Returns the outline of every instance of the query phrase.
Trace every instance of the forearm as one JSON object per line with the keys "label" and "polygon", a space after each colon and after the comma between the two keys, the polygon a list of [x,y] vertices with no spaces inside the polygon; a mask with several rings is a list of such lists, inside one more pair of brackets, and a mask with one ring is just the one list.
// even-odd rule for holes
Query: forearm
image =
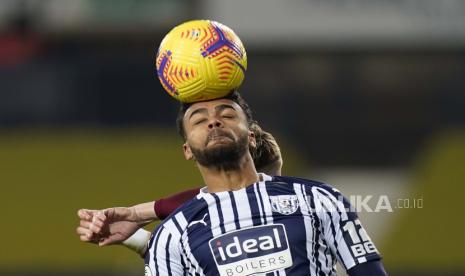
{"label": "forearm", "polygon": [[148,202],[132,206],[130,209],[133,209],[134,219],[134,221],[141,225],[144,225],[154,220],[157,220],[158,218],[155,212],[154,207],[155,201],[150,201],[152,202]]}
{"label": "forearm", "polygon": [[195,188],[193,189],[187,190],[158,200],[135,205],[130,207],[120,207],[112,208],[108,209],[107,214],[115,216],[116,220],[124,220],[136,222],[142,226],[151,222],[155,220],[164,219],[170,214],[177,208],[185,202],[194,197],[198,194],[200,188]]}

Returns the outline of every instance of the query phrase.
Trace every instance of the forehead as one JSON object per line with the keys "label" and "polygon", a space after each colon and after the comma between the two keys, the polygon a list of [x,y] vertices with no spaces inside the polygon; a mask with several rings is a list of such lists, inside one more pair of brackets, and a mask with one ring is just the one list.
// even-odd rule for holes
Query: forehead
{"label": "forehead", "polygon": [[231,106],[235,111],[243,115],[243,111],[241,107],[235,102],[229,99],[218,99],[216,100],[215,100],[200,102],[192,104],[186,111],[184,115],[184,119],[189,118],[191,114],[197,110],[201,109],[205,109],[209,112],[213,112],[215,111],[217,107],[227,105],[227,106]]}

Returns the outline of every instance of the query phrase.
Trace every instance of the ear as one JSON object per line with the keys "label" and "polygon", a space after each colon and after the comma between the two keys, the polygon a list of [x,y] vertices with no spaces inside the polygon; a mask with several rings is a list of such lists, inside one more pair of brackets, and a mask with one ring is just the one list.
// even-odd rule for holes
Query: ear
{"label": "ear", "polygon": [[190,147],[186,141],[183,145],[183,150],[184,156],[186,160],[192,160],[194,157],[190,148]]}
{"label": "ear", "polygon": [[249,140],[249,147],[256,148],[256,141],[254,132],[250,131],[249,132],[249,136],[248,134]]}

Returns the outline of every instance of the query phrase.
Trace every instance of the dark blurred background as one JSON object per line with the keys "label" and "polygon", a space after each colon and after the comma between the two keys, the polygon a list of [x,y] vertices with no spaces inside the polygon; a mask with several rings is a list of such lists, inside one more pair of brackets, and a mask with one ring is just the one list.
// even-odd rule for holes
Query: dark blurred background
{"label": "dark blurred background", "polygon": [[[190,19],[208,18],[224,23],[240,36],[247,50],[249,67],[241,91],[264,129],[273,133],[282,147],[285,161],[284,173],[319,179],[333,184],[347,195],[373,195],[371,206],[376,206],[377,198],[387,194],[394,210],[360,214],[382,254],[391,275],[463,275],[465,271],[463,225],[461,200],[465,190],[465,2],[458,0],[309,0],[303,1],[247,0],[112,0],[0,0],[0,182],[4,215],[1,224],[0,275],[142,275],[143,261],[123,247],[102,248],[80,243],[73,230],[77,225],[76,210],[83,207],[98,208],[149,201],[194,185],[201,185],[201,179],[193,164],[183,160],[174,122],[178,105],[163,89],[155,75],[154,58],[160,40],[174,26]],[[399,200],[409,199],[410,206],[398,206]],[[422,208],[412,204],[422,198]]]}

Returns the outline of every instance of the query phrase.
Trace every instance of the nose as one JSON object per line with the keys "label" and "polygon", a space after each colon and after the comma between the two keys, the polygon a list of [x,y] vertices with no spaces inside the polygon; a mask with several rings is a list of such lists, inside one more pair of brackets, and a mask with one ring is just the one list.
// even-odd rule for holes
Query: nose
{"label": "nose", "polygon": [[223,126],[222,122],[215,118],[216,119],[213,119],[209,122],[208,127],[209,129],[218,128],[222,128]]}

